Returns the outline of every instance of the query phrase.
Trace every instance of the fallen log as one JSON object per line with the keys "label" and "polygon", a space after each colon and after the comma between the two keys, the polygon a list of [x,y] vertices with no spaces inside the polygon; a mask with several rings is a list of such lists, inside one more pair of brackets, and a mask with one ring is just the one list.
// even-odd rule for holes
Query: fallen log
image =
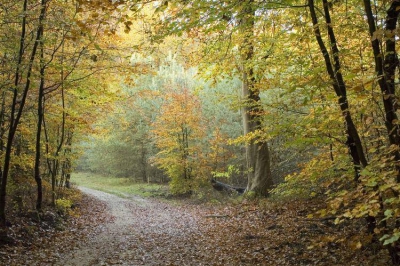
{"label": "fallen log", "polygon": [[239,194],[243,194],[245,190],[245,188],[237,187],[232,186],[216,180],[215,179],[211,179],[211,182],[214,189],[218,191],[224,191],[230,193],[235,192]]}

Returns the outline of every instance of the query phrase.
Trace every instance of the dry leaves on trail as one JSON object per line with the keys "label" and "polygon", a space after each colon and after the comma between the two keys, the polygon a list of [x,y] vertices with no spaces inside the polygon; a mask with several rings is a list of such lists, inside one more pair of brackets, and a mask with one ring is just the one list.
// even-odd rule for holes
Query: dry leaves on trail
{"label": "dry leaves on trail", "polygon": [[[4,250],[6,257],[1,263],[7,265],[28,265],[19,263],[29,261],[29,265],[51,265],[55,262],[59,263],[67,259],[70,253],[64,251],[80,248],[97,249],[85,254],[94,258],[87,258],[91,265],[379,265],[388,265],[388,256],[385,250],[380,252],[365,235],[362,221],[336,226],[331,219],[307,218],[308,214],[322,206],[314,202],[297,202],[274,203],[267,201],[220,205],[199,205],[187,203],[183,201],[171,203],[150,200],[140,203],[128,200],[113,202],[117,197],[107,198],[107,205],[99,201],[87,197],[81,207],[82,216],[71,221],[67,230],[48,234],[36,245],[32,243],[29,251],[22,245]],[[113,219],[104,213],[114,213]],[[49,240],[48,244],[41,244]],[[93,242],[86,239],[95,239]]]}
{"label": "dry leaves on trail", "polygon": [[206,250],[212,249],[213,256],[208,258],[217,265],[389,265],[388,256],[385,251],[378,252],[372,244],[366,242],[359,246],[354,246],[354,241],[358,242],[368,238],[364,233],[361,222],[357,222],[355,225],[339,226],[334,225],[333,220],[327,219],[308,219],[307,214],[320,207],[311,202],[288,202],[284,204],[272,204],[268,200],[261,203],[249,202],[234,206],[222,207],[215,207],[209,210],[202,221],[200,229],[207,238]]}
{"label": "dry leaves on trail", "polygon": [[15,240],[9,245],[0,245],[0,265],[52,265],[62,258],[62,254],[74,250],[83,239],[91,235],[95,235],[102,227],[101,225],[111,220],[111,217],[106,215],[105,209],[106,207],[105,203],[89,196],[83,195],[79,209],[77,209],[75,215],[63,221],[57,218],[56,225],[43,222],[39,222],[31,217],[10,217],[12,226],[9,229],[11,237]]}

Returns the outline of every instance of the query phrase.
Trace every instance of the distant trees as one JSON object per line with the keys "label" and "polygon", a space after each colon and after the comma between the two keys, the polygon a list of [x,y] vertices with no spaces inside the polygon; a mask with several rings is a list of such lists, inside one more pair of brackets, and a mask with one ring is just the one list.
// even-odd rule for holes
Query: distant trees
{"label": "distant trees", "polygon": [[200,140],[204,138],[206,132],[202,131],[206,126],[202,120],[203,118],[201,112],[199,99],[194,95],[185,87],[180,87],[170,89],[165,98],[165,102],[162,104],[159,116],[155,120],[153,126],[153,132],[156,146],[160,150],[156,155],[154,159],[155,163],[162,169],[163,169],[171,180],[170,185],[174,193],[184,193],[192,191],[197,182],[207,180],[207,176],[205,166],[205,154],[203,153]]}
{"label": "distant trees", "polygon": [[[96,124],[100,136],[91,141],[80,163],[81,169],[97,172],[105,172],[117,176],[126,176],[145,181],[156,181],[163,180],[167,177],[174,193],[184,193],[195,190],[201,185],[208,184],[214,173],[225,172],[228,166],[243,157],[239,149],[228,147],[228,140],[239,135],[241,130],[239,118],[241,114],[230,104],[230,99],[238,100],[237,89],[238,83],[226,80],[217,83],[218,91],[205,81],[196,77],[196,72],[195,68],[184,69],[177,59],[177,55],[171,53],[165,58],[159,58],[159,65],[154,69],[152,74],[145,74],[137,76],[135,85],[123,87],[121,99],[113,106],[116,114]],[[144,59],[134,55],[132,61],[133,65],[141,64],[146,61],[150,66],[156,59]],[[217,99],[215,95],[223,93],[226,99]],[[160,172],[157,168],[162,169],[164,173]]]}

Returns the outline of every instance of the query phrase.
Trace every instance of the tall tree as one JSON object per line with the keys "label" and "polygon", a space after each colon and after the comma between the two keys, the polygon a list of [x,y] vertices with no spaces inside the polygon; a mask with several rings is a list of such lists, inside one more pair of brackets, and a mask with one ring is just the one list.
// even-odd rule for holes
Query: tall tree
{"label": "tall tree", "polygon": [[[323,6],[324,16],[327,27],[330,51],[329,52],[324,42],[317,15],[315,6],[313,0],[309,0],[308,2],[314,30],[314,34],[325,62],[326,70],[328,74],[334,90],[338,98],[339,98],[338,103],[346,123],[346,131],[347,139],[346,144],[353,161],[355,172],[355,180],[358,180],[361,167],[365,167],[367,163],[360,137],[357,129],[351,115],[349,104],[347,97],[347,91],[345,82],[342,75],[340,58],[340,54],[335,34],[333,30],[328,1],[323,0]],[[331,58],[332,55],[333,61]]]}
{"label": "tall tree", "polygon": [[[385,124],[387,131],[389,142],[394,148],[390,148],[390,153],[393,157],[394,167],[396,170],[395,175],[395,179],[398,185],[400,182],[400,131],[397,112],[398,106],[398,98],[396,95],[396,87],[395,85],[396,71],[399,67],[399,63],[398,54],[396,49],[397,27],[397,23],[400,13],[400,2],[396,0],[391,1],[386,12],[386,17],[384,21],[383,29],[378,29],[377,24],[377,19],[372,10],[371,1],[364,0],[364,5],[371,38],[371,43],[375,64],[375,72],[382,95],[383,106],[385,111]],[[385,241],[392,259],[393,265],[400,265],[400,255],[398,251],[400,244],[398,243],[399,235],[396,229],[392,229],[393,234],[390,238],[389,227],[385,219],[382,222],[386,232],[386,237],[382,237]],[[379,198],[382,207],[380,209],[381,215],[391,212],[392,205],[385,205],[384,200],[387,194],[392,195],[393,192],[396,198],[400,193],[393,185],[393,190],[388,193],[383,193]],[[400,223],[398,217],[394,227],[399,227]],[[379,186],[374,186],[374,191],[379,191]],[[394,243],[387,243],[388,239],[392,239]],[[378,34],[380,30],[382,34]],[[383,192],[387,192],[386,188]]]}
{"label": "tall tree", "polygon": [[[242,1],[243,7],[243,12],[240,16],[240,22],[239,26],[243,35],[243,41],[240,47],[241,58],[242,62],[241,68],[242,76],[242,93],[245,104],[243,108],[243,119],[244,135],[254,133],[262,128],[262,119],[263,111],[261,106],[259,89],[256,85],[257,82],[252,64],[254,53],[254,39],[256,9],[255,9],[253,0]],[[246,151],[248,179],[247,191],[253,191],[257,194],[263,196],[268,195],[268,190],[272,188],[273,184],[270,165],[270,154],[267,141],[251,138],[246,146]]]}
{"label": "tall tree", "polygon": [[[386,116],[385,119],[385,124],[388,133],[390,144],[400,147],[400,131],[398,123],[398,116],[396,112],[398,108],[395,86],[396,69],[399,67],[399,62],[397,54],[395,37],[396,37],[397,22],[400,12],[400,1],[392,1],[387,11],[387,14],[384,25],[384,40],[379,37],[379,33],[376,24],[378,24],[372,11],[371,1],[364,0],[364,5],[368,23],[375,63],[375,70],[378,83],[382,93],[382,100]],[[394,150],[395,161],[400,161],[400,153],[398,149]],[[400,167],[398,164],[397,169],[397,182],[400,182]]]}
{"label": "tall tree", "polygon": [[[6,219],[5,211],[6,201],[6,193],[7,183],[10,167],[13,143],[14,139],[23,111],[28,93],[31,86],[31,79],[33,67],[38,47],[43,35],[43,22],[45,18],[47,0],[41,0],[41,7],[38,19],[38,23],[34,43],[31,48],[31,52],[28,59],[26,72],[24,77],[25,81],[25,85],[21,84],[21,77],[22,79],[21,71],[22,61],[26,52],[25,42],[27,22],[27,11],[28,1],[26,0],[23,3],[22,19],[21,26],[21,34],[18,57],[15,71],[14,86],[14,94],[11,107],[10,125],[8,131],[8,135],[5,153],[0,192],[0,225],[5,227]],[[21,98],[17,100],[19,88],[22,87],[21,92]]]}
{"label": "tall tree", "polygon": [[204,176],[204,167],[202,167],[204,160],[199,143],[204,134],[202,130],[203,126],[201,122],[202,117],[198,100],[186,87],[174,89],[168,93],[167,101],[162,106],[161,114],[155,122],[153,132],[155,136],[155,142],[160,151],[156,156],[155,161],[167,174],[171,179],[170,185],[173,192],[179,194],[193,191],[199,183],[203,182],[207,176]]}
{"label": "tall tree", "polygon": [[[243,120],[244,132],[247,136],[246,148],[248,180],[247,190],[260,195],[266,195],[273,184],[270,166],[268,142],[256,137],[254,133],[262,128],[262,111],[260,96],[259,78],[263,74],[259,67],[256,72],[255,62],[260,54],[255,55],[258,34],[262,31],[255,25],[260,16],[256,14],[261,10],[258,1],[229,1],[194,1],[190,3],[183,1],[171,1],[158,7],[156,11],[168,16],[167,20],[161,20],[168,25],[162,28],[158,27],[156,29],[162,31],[161,35],[186,34],[204,42],[204,56],[202,62],[209,67],[205,71],[214,73],[214,77],[223,73],[235,74],[240,73],[242,82],[243,106]],[[168,8],[172,13],[167,13]]]}

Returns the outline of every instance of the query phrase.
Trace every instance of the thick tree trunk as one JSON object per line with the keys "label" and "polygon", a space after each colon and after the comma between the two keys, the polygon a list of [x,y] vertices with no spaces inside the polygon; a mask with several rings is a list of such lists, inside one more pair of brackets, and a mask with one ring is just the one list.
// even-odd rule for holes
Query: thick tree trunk
{"label": "thick tree trunk", "polygon": [[[261,117],[262,109],[259,95],[259,91],[254,85],[256,81],[253,68],[248,66],[254,58],[254,46],[252,42],[253,37],[255,11],[253,6],[254,0],[249,0],[243,3],[244,6],[241,20],[241,24],[244,40],[240,51],[242,56],[242,95],[245,105],[242,110],[242,117],[244,130],[244,134],[254,133],[262,127]],[[248,177],[248,183],[246,191],[254,191],[256,195],[263,196],[268,195],[268,190],[273,187],[273,183],[270,165],[270,156],[267,142],[256,139],[252,139],[246,146],[246,153]]]}
{"label": "thick tree trunk", "polygon": [[[246,146],[246,156],[248,176],[248,182],[246,191],[254,191],[257,195],[264,196],[268,195],[268,190],[273,187],[273,183],[270,165],[270,154],[267,142],[256,140],[251,140]],[[258,116],[260,113],[259,101],[259,97],[255,95],[255,92],[249,89],[247,75],[245,72],[243,75],[242,94],[244,99],[254,99],[249,101],[248,101],[242,111],[243,126],[245,135],[254,132],[262,126]]]}

